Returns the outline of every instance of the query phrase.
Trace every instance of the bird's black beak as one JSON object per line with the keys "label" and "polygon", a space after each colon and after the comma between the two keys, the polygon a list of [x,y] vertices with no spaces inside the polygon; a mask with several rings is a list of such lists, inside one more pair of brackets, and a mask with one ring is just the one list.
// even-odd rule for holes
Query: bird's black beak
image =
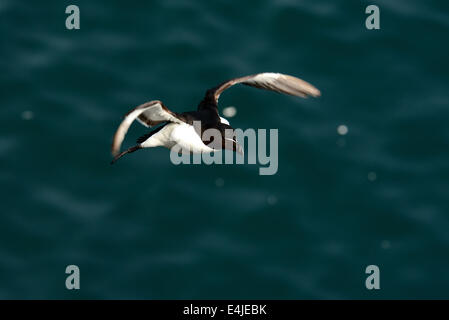
{"label": "bird's black beak", "polygon": [[222,148],[225,149],[233,151],[241,155],[244,155],[244,150],[242,146],[234,139],[233,139],[228,138],[224,139]]}

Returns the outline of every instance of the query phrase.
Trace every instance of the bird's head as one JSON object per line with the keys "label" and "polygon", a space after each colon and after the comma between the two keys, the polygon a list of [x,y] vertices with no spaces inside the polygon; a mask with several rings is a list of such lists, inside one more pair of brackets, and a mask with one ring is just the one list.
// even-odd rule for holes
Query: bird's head
{"label": "bird's head", "polygon": [[222,135],[222,149],[225,149],[233,151],[243,156],[244,152],[244,151],[243,147],[239,144],[236,138],[235,129],[231,127],[227,121],[226,122],[228,123],[221,123],[219,127]]}

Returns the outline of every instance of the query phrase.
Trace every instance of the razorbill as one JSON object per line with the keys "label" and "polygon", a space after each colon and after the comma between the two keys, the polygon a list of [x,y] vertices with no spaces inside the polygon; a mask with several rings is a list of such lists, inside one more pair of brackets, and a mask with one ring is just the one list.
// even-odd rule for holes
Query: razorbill
{"label": "razorbill", "polygon": [[[230,125],[229,121],[219,115],[218,106],[218,100],[221,93],[233,85],[241,83],[250,86],[296,96],[304,97],[311,96],[315,97],[320,96],[320,91],[312,85],[298,78],[288,75],[277,73],[260,73],[232,79],[206,91],[204,98],[199,104],[196,111],[191,111],[180,113],[171,111],[159,100],[150,101],[140,105],[127,113],[114,135],[112,146],[113,163],[126,154],[145,148],[162,146],[170,149],[177,145],[182,152],[195,153],[208,153],[222,149],[227,149],[243,154],[243,150],[233,135],[228,133],[234,130]],[[136,119],[146,127],[160,126],[139,138],[136,145],[120,153],[120,147],[129,127]],[[203,140],[203,132],[208,129],[217,129],[221,134],[221,141]]]}

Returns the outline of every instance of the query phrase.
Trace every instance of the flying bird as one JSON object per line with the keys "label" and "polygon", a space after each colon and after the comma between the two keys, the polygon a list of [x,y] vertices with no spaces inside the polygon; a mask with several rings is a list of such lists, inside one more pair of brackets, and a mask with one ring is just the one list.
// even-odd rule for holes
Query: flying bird
{"label": "flying bird", "polygon": [[[320,91],[312,85],[301,79],[288,75],[277,73],[260,73],[232,79],[208,90],[196,110],[179,113],[171,111],[159,100],[149,101],[138,106],[127,113],[114,135],[112,146],[113,163],[123,156],[141,149],[162,146],[170,149],[177,145],[183,152],[194,153],[208,153],[222,149],[228,149],[242,154],[243,150],[232,133],[234,129],[230,126],[229,121],[220,116],[218,109],[218,100],[223,91],[236,84],[242,84],[254,87],[305,98],[309,96],[320,97]],[[129,128],[136,118],[144,126],[149,127],[160,126],[137,139],[137,144],[120,153],[120,147]],[[208,129],[217,129],[221,134],[221,141],[204,140],[203,132]],[[194,124],[200,123],[200,128]]]}

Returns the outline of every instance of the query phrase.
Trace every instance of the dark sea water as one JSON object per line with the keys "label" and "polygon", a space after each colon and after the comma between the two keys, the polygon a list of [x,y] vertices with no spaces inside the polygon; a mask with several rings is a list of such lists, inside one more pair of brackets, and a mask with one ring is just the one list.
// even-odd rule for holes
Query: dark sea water
{"label": "dark sea water", "polygon": [[[1,208],[0,219],[0,298],[79,299],[172,299],[223,298],[310,299],[449,298],[449,6],[447,1],[294,1],[96,1],[0,1],[0,162]],[[259,165],[172,165],[167,149],[157,148],[130,155],[111,167],[110,142],[124,112],[145,101],[159,99],[174,111],[194,110],[206,89],[230,78],[264,71],[282,72],[301,77],[321,89],[322,98],[303,100],[243,86],[225,91],[220,100],[220,107],[235,106],[238,114],[230,120],[234,128],[277,128],[279,132],[279,169],[276,175],[259,176]],[[70,4],[78,5],[81,12],[81,30],[65,29],[65,8]],[[365,29],[365,7],[371,3],[380,6],[380,30]],[[66,265],[78,265],[81,273],[81,290],[66,290]],[[374,264],[380,268],[380,290],[365,289],[365,267]],[[126,147],[148,129],[135,123],[124,142]],[[336,132],[340,124],[348,127],[346,136]]]}

